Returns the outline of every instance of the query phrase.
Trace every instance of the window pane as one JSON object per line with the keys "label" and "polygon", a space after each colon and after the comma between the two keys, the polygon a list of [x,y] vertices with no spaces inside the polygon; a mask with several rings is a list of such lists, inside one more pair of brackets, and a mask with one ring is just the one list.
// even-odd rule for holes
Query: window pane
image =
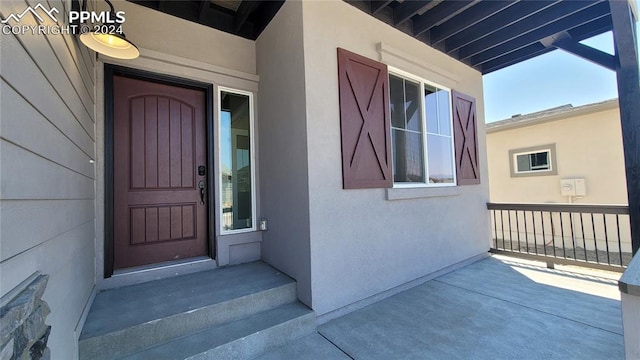
{"label": "window pane", "polygon": [[517,171],[521,172],[525,171],[529,171],[531,170],[530,165],[529,155],[527,154],[521,154],[523,155],[518,155],[516,156],[517,162]]}
{"label": "window pane", "polygon": [[403,80],[394,76],[389,76],[390,84],[390,105],[392,127],[405,129],[404,96],[404,89]]}
{"label": "window pane", "polygon": [[394,182],[424,182],[424,169],[422,135],[417,133],[394,129],[392,133],[392,139],[394,151],[393,153],[394,159]]}
{"label": "window pane", "polygon": [[252,228],[252,190],[250,140],[250,109],[248,96],[222,92],[222,107],[220,117],[221,152],[220,156],[222,193],[221,200],[223,230],[230,230]]}
{"label": "window pane", "polygon": [[425,110],[426,116],[427,132],[432,133],[439,133],[438,114],[438,100],[436,90],[433,86],[425,85]]}
{"label": "window pane", "polygon": [[530,155],[531,159],[531,169],[534,170],[545,170],[549,169],[548,162],[548,152],[542,152],[533,154]]}
{"label": "window pane", "polygon": [[419,84],[408,81],[405,80],[405,104],[407,124],[406,129],[417,131],[422,131],[421,117],[419,88]]}
{"label": "window pane", "polygon": [[453,162],[451,138],[446,136],[432,135],[427,135],[428,152],[429,180],[430,183],[453,183]]}
{"label": "window pane", "polygon": [[438,109],[438,117],[439,129],[438,133],[444,135],[451,135],[451,126],[450,122],[451,116],[450,117],[451,108],[449,100],[449,92],[445,90],[438,90],[436,94],[437,94]]}

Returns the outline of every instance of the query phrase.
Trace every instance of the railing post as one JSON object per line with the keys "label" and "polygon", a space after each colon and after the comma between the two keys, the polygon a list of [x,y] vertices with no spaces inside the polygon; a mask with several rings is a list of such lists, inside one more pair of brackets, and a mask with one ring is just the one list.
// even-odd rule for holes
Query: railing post
{"label": "railing post", "polygon": [[613,26],[614,41],[617,60],[616,69],[618,89],[618,97],[620,112],[627,184],[630,223],[631,227],[632,251],[635,255],[640,248],[640,101],[640,74],[637,45],[635,39],[635,21],[633,12],[629,1],[609,0]]}

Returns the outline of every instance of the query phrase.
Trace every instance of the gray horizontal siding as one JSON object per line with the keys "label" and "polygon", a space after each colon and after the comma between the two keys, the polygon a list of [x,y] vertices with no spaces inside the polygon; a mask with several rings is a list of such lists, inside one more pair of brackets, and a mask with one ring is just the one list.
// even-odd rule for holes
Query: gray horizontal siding
{"label": "gray horizontal siding", "polygon": [[[52,309],[47,321],[53,328],[48,343],[55,358],[73,359],[77,357],[75,328],[94,285],[95,229],[95,169],[91,160],[95,159],[95,55],[84,47],[71,35],[4,35],[0,36],[0,178],[0,295],[4,294],[35,271],[50,274],[50,279],[44,298]],[[0,16],[4,19],[10,13],[22,12],[29,5],[34,6],[39,3],[59,10],[58,19],[62,21],[66,17],[68,1],[2,0],[0,4]],[[38,25],[37,19],[30,15],[21,20],[21,25]]]}

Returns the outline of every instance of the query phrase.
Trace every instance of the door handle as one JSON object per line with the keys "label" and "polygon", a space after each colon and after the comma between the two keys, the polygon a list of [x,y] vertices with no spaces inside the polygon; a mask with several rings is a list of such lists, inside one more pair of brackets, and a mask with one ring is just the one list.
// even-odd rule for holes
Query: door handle
{"label": "door handle", "polygon": [[205,204],[205,195],[206,191],[205,190],[206,186],[204,180],[200,180],[198,184],[198,186],[200,193],[200,204],[203,205]]}

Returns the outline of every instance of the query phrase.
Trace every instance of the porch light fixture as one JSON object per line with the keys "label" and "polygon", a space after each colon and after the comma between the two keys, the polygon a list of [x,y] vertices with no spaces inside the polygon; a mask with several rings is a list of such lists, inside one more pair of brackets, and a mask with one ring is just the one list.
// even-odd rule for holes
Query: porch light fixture
{"label": "porch light fixture", "polygon": [[[138,48],[130,41],[126,39],[124,33],[102,33],[91,31],[80,34],[80,40],[84,45],[98,53],[111,57],[119,59],[136,59],[140,54]],[[108,19],[112,20],[116,18],[116,13],[113,4],[108,0],[104,0],[110,6],[110,15]],[[107,23],[104,25],[113,25],[116,23]],[[82,7],[86,8],[86,0],[85,1]]]}

